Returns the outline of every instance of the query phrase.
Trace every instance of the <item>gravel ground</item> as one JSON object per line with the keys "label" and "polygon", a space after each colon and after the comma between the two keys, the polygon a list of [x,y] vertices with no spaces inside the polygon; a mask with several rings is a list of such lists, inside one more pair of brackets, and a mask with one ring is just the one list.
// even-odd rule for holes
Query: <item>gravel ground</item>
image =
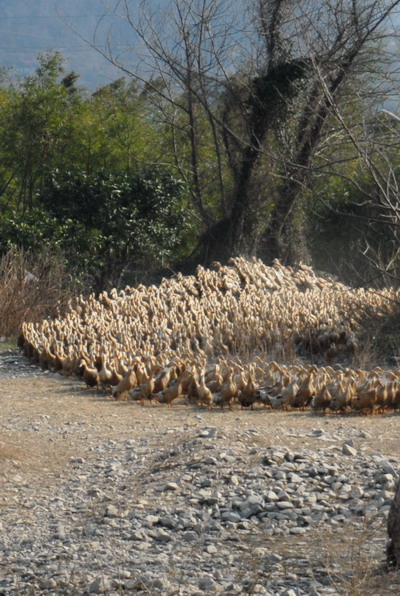
{"label": "gravel ground", "polygon": [[385,521],[400,467],[400,442],[397,416],[365,417],[314,416],[310,413],[254,411],[201,411],[182,402],[171,408],[116,402],[101,393],[86,391],[78,380],[43,373],[12,351],[0,354],[0,450],[1,498],[0,595],[161,594],[165,595],[252,594],[271,596],[315,596],[328,594],[377,595],[400,593],[400,581],[395,573],[385,573],[382,566],[386,539]]}

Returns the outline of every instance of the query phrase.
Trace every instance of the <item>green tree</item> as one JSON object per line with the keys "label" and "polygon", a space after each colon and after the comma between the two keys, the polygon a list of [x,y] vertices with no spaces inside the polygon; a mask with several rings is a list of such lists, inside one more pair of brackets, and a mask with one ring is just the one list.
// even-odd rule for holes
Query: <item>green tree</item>
{"label": "green tree", "polygon": [[87,146],[88,157],[86,169],[90,170],[90,157],[96,168],[100,167],[128,172],[132,172],[149,164],[159,162],[162,156],[161,143],[161,132],[153,119],[145,96],[140,87],[133,82],[128,83],[125,78],[121,78],[97,90],[86,104],[86,116],[91,125],[85,124],[86,136],[82,144]]}
{"label": "green tree", "polygon": [[120,285],[122,277],[130,268],[138,264],[146,268],[165,267],[172,263],[187,239],[190,224],[185,207],[186,194],[184,184],[164,168],[151,168],[135,174],[75,171],[71,172],[55,171],[48,177],[39,197],[39,206],[24,214],[20,213],[3,219],[0,226],[0,250],[3,254],[13,248],[22,248],[34,253],[47,249],[56,253],[64,254],[73,275],[89,281],[90,286],[97,291]]}
{"label": "green tree", "polygon": [[60,80],[65,73],[61,56],[57,53],[47,53],[39,56],[39,65],[34,75],[28,77],[19,85],[13,85],[8,88],[6,105],[1,106],[2,157],[3,165],[7,172],[7,176],[13,181],[3,199],[24,212],[33,209],[37,192],[43,185],[47,169],[62,165],[73,129],[73,113],[79,98],[78,92],[74,90],[73,78]]}
{"label": "green tree", "polygon": [[118,285],[124,272],[138,261],[166,266],[172,262],[176,253],[185,240],[185,235],[190,225],[185,207],[185,188],[181,181],[164,168],[151,168],[135,174],[79,171],[67,172],[54,172],[47,182],[40,197],[43,209],[55,219],[61,238],[60,247],[67,251],[71,263],[76,269],[84,270],[92,277],[96,290]]}
{"label": "green tree", "polygon": [[[163,16],[146,11],[146,2],[142,3],[138,14],[134,3],[127,0],[119,5],[132,28],[136,43],[147,50],[146,73],[153,66],[153,78],[146,82],[162,108],[168,103],[171,110],[164,110],[166,125],[171,125],[174,155],[181,150],[177,140],[186,126],[188,140],[186,160],[194,206],[202,222],[204,231],[197,256],[202,261],[228,257],[235,254],[259,254],[270,260],[277,256],[287,262],[293,262],[307,255],[297,237],[292,233],[298,222],[303,198],[313,186],[316,173],[320,172],[321,152],[326,170],[331,159],[328,140],[335,129],[347,132],[335,115],[335,105],[351,101],[362,88],[369,97],[373,87],[364,83],[374,78],[383,55],[384,41],[388,36],[387,20],[400,5],[400,0],[340,0],[317,2],[285,0],[249,0],[244,11],[236,11],[233,3],[220,0],[172,0]],[[214,140],[214,157],[219,167],[220,195],[224,200],[217,217],[213,217],[206,183],[207,170],[201,168],[202,128],[206,124],[209,138]],[[231,188],[226,188],[224,171],[228,163],[232,182]],[[131,72],[133,79],[141,79],[141,68]],[[124,63],[125,73],[130,66]]]}

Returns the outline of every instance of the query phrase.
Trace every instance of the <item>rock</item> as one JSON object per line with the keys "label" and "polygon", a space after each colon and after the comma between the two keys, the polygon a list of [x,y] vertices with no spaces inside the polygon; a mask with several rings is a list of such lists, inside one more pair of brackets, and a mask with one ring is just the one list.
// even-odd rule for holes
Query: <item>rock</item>
{"label": "rock", "polygon": [[202,430],[199,434],[199,437],[204,438],[205,438],[210,436],[209,431],[205,429],[206,430]]}
{"label": "rock", "polygon": [[208,544],[206,548],[207,553],[212,554],[216,554],[218,551],[217,547],[213,544]]}
{"label": "rock", "polygon": [[81,464],[85,463],[85,459],[81,457],[71,457],[70,462],[76,464]]}
{"label": "rock", "polygon": [[105,593],[109,591],[111,587],[110,581],[104,576],[99,576],[92,581],[88,587],[89,594],[90,593]]}
{"label": "rock", "polygon": [[302,478],[298,475],[294,473],[290,473],[292,474],[289,474],[289,481],[290,483],[294,483],[298,484],[302,482]]}
{"label": "rock", "polygon": [[205,591],[214,591],[215,589],[215,583],[214,579],[210,576],[203,576],[203,577],[199,579],[198,585],[200,590]]}
{"label": "rock", "polygon": [[145,533],[142,529],[140,529],[133,532],[130,537],[131,540],[141,542],[146,541],[147,537]]}
{"label": "rock", "polygon": [[289,531],[291,533],[289,534],[299,535],[304,534],[307,532],[306,528],[302,527],[291,527]]}
{"label": "rock", "polygon": [[386,473],[382,474],[378,474],[376,477],[376,481],[381,484],[385,484],[387,482],[392,482],[394,481],[394,477],[393,474],[389,473]]}
{"label": "rock", "polygon": [[226,511],[221,514],[221,517],[224,521],[236,523],[240,521],[241,519],[240,513],[239,515],[238,513],[231,511]]}
{"label": "rock", "polygon": [[56,527],[55,536],[57,538],[61,540],[64,540],[66,536],[65,529],[64,525],[62,523],[58,523]]}
{"label": "rock", "polygon": [[172,539],[170,535],[166,532],[161,529],[155,532],[153,531],[154,533],[151,534],[155,541],[165,543],[163,542],[168,542]]}
{"label": "rock", "polygon": [[260,504],[262,505],[264,501],[262,497],[258,495],[252,495],[250,496],[249,496],[246,502],[247,504],[252,505],[256,504]]}
{"label": "rock", "polygon": [[58,585],[56,581],[52,578],[46,578],[40,581],[40,587],[43,589],[53,589],[57,587]]}
{"label": "rock", "polygon": [[290,509],[294,508],[294,504],[288,501],[279,501],[275,503],[277,507],[282,510],[285,509]]}
{"label": "rock", "polygon": [[107,506],[105,513],[105,517],[115,518],[119,516],[119,514],[117,508],[113,505],[111,504]]}
{"label": "rock", "polygon": [[171,591],[171,582],[165,578],[161,577],[158,576],[153,579],[151,586],[151,588],[160,592],[163,594],[167,594],[170,589]]}
{"label": "rock", "polygon": [[358,454],[357,449],[346,443],[344,443],[342,447],[342,453],[345,455],[352,456],[354,457]]}
{"label": "rock", "polygon": [[165,491],[177,491],[179,487],[175,482],[169,482],[165,485],[164,490]]}
{"label": "rock", "polygon": [[354,486],[351,488],[350,495],[352,499],[357,499],[361,498],[364,494],[364,490],[359,486]]}
{"label": "rock", "polygon": [[187,533],[183,534],[182,539],[186,542],[192,542],[197,540],[198,538],[198,534],[195,532],[191,531],[189,532],[185,532]]}
{"label": "rock", "polygon": [[177,526],[177,522],[173,517],[169,516],[165,517],[160,517],[158,522],[161,526],[169,529],[173,529]]}
{"label": "rock", "polygon": [[379,466],[385,474],[386,473],[391,474],[395,477],[397,473],[394,467],[389,461],[383,460],[379,463]]}
{"label": "rock", "polygon": [[296,590],[292,589],[287,589],[289,590],[285,590],[282,592],[280,592],[279,596],[299,596],[299,594]]}

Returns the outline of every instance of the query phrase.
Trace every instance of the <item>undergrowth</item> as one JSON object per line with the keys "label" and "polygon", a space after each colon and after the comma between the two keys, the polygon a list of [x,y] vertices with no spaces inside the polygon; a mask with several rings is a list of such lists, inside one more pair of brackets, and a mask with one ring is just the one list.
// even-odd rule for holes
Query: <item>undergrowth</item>
{"label": "undergrowth", "polygon": [[4,351],[10,343],[14,348],[15,342],[12,336],[17,336],[23,321],[38,322],[57,313],[75,293],[74,283],[66,271],[63,259],[44,252],[34,257],[22,250],[11,250],[0,259],[0,337],[3,341],[0,345],[0,350]]}

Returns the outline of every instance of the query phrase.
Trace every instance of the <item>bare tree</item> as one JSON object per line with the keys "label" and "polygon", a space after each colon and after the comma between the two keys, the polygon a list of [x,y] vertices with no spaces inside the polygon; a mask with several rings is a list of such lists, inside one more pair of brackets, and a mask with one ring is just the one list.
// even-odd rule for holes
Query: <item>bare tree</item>
{"label": "bare tree", "polygon": [[[294,134],[291,140],[291,147],[282,158],[282,174],[283,180],[276,205],[264,234],[268,254],[270,258],[276,256],[293,262],[297,256],[290,241],[290,219],[304,188],[309,186],[313,180],[316,156],[331,130],[332,117],[336,107],[343,103],[343,95],[349,94],[349,85],[359,87],[365,74],[372,74],[377,62],[381,57],[378,52],[380,44],[387,34],[385,26],[388,15],[393,12],[399,3],[369,2],[355,2],[324,2],[322,10],[301,13],[297,24],[299,37],[303,31],[303,42],[308,60],[306,75],[302,82],[302,88],[296,100],[300,109],[293,128]],[[343,121],[337,121],[346,134],[350,129]]]}
{"label": "bare tree", "polygon": [[354,192],[342,202],[341,207],[327,203],[321,199],[327,211],[341,218],[352,219],[360,237],[358,255],[352,255],[352,267],[355,262],[362,263],[362,267],[355,272],[358,283],[371,283],[392,285],[400,280],[400,157],[399,153],[400,139],[400,117],[385,109],[367,113],[355,129],[350,126],[337,103],[331,98],[331,106],[333,114],[353,151],[353,157],[358,163],[358,178],[341,175],[348,187],[353,188]]}
{"label": "bare tree", "polygon": [[[318,3],[312,0],[250,0],[238,15],[231,0],[171,0],[161,19],[151,14],[147,2],[143,1],[138,12],[133,12],[134,3],[124,0],[117,5],[122,17],[127,20],[144,56],[136,70],[120,63],[108,52],[108,57],[130,74],[146,83],[162,105],[173,133],[174,163],[189,180],[194,204],[204,226],[197,257],[209,261],[237,254],[259,254],[269,260],[278,257],[289,263],[305,257],[293,241],[294,216],[306,189],[311,187],[323,150],[326,169],[330,161],[328,139],[334,125],[349,133],[337,113],[352,86],[360,87],[365,78],[374,76],[384,42],[388,35],[388,19],[400,7],[400,0],[324,0]],[[215,174],[219,203],[209,197],[209,178],[211,170]],[[182,130],[187,138],[188,155],[182,158]],[[211,143],[205,152],[203,137]],[[206,169],[211,154],[213,166]]]}

